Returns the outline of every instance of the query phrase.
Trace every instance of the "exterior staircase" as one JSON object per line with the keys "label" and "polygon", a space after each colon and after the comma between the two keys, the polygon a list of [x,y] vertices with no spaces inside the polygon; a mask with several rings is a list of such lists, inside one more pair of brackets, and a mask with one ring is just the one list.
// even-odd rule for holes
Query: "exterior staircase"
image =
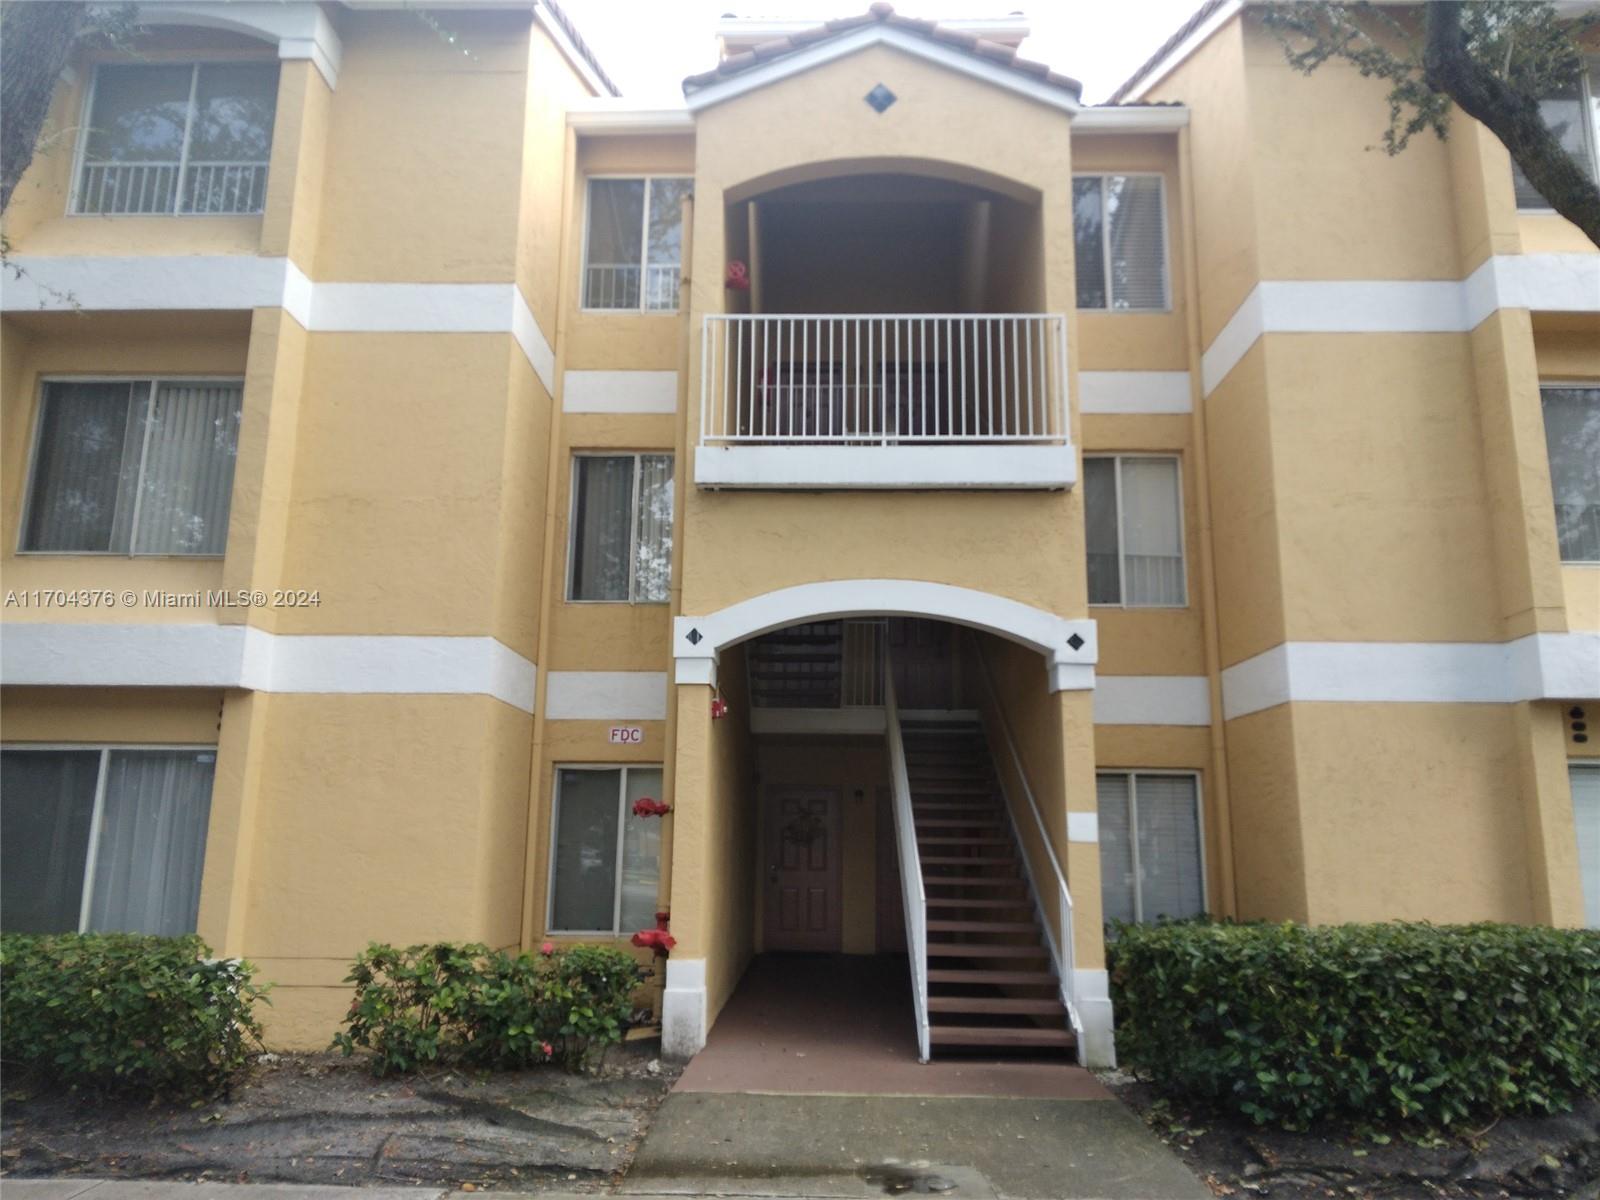
{"label": "exterior staircase", "polygon": [[1076,1043],[1018,847],[982,726],[975,721],[904,719],[901,726],[916,838],[926,897],[927,961],[929,1041],[932,1052],[1015,1050],[1055,1057],[1073,1053]]}

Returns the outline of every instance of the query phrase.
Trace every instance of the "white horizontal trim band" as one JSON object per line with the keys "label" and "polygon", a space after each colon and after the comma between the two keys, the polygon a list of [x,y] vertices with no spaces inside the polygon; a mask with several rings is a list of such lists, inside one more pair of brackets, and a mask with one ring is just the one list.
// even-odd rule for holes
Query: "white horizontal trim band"
{"label": "white horizontal trim band", "polygon": [[1508,703],[1544,699],[1567,700],[1600,699],[1600,633],[1537,633],[1506,643],[1347,643],[1295,642],[1282,644],[1222,671],[1224,714],[1229,720],[1289,702],[1359,702]]}
{"label": "white horizontal trim band", "polygon": [[1208,726],[1211,722],[1209,680],[1204,676],[1117,676],[1103,674],[1098,675],[1093,700],[1093,720],[1096,725]]}
{"label": "white horizontal trim band", "polygon": [[491,696],[530,714],[534,709],[536,665],[493,638],[468,636],[282,635],[243,625],[185,624],[104,625],[65,623],[7,623],[0,643],[0,678],[6,685],[235,688],[280,693],[389,694],[478,694]]}
{"label": "white horizontal trim band", "polygon": [[1546,312],[1600,312],[1600,256],[1589,254],[1534,254],[1490,257],[1463,281],[1261,281],[1248,295],[1202,356],[1203,393],[1210,395],[1262,335],[1269,333],[1466,333],[1499,309],[1520,308]]}
{"label": "white horizontal trim band", "polygon": [[665,672],[621,671],[550,671],[546,679],[545,714],[549,720],[600,720],[604,719],[665,720],[667,711],[667,676]]}
{"label": "white horizontal trim band", "polygon": [[820,445],[769,445],[699,446],[694,455],[695,484],[704,488],[774,489],[782,490],[841,489],[857,490],[922,489],[1060,490],[1072,487],[1076,481],[1076,452],[1072,445],[972,443],[957,445],[903,444],[883,446]]}
{"label": "white horizontal trim band", "polygon": [[1132,415],[1189,413],[1192,408],[1191,383],[1188,371],[1080,371],[1079,376],[1079,399],[1081,412],[1088,414],[1121,414]]}
{"label": "white horizontal trim band", "polygon": [[677,371],[621,370],[569,370],[563,373],[562,410],[573,413],[628,414],[671,414],[677,411],[679,378]]}
{"label": "white horizontal trim band", "polygon": [[238,255],[195,255],[187,256],[16,256],[12,260],[22,273],[7,279],[0,301],[3,311],[194,310],[232,310],[281,307],[310,332],[510,333],[549,392],[554,393],[554,353],[519,288],[515,283],[348,283],[311,281],[290,259]]}

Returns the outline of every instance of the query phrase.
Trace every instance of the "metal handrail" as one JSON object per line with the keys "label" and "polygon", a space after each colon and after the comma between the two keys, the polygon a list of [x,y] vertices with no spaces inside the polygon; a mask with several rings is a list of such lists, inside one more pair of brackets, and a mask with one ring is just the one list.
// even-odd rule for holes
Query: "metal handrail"
{"label": "metal handrail", "polygon": [[[982,647],[973,635],[972,643],[986,695],[995,715],[1056,885],[1060,936],[1056,936],[1047,920],[1042,923],[1060,984],[1060,997],[1078,1040],[1080,1058],[1083,1045],[1083,1026],[1076,999],[1073,935],[1073,903],[1064,872],[1044,822],[1003,705],[1000,700]],[[1043,906],[1043,893],[1025,844],[1019,836],[1023,851],[1022,859],[1036,902]],[[997,772],[1003,792],[1005,785],[1003,773]]]}
{"label": "metal handrail", "polygon": [[884,698],[894,815],[898,847],[919,1056],[919,1061],[928,1062],[931,1055],[928,1009],[926,895],[917,843],[908,772],[895,690],[886,651],[884,677]]}

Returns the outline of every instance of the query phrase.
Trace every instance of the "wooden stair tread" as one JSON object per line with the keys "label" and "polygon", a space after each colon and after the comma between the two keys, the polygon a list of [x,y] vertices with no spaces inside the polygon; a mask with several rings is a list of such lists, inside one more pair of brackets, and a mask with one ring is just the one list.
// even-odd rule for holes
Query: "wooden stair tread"
{"label": "wooden stair tread", "polygon": [[1018,986],[1056,986],[1057,981],[1054,975],[1047,971],[1009,970],[991,970],[979,968],[930,968],[926,974],[930,983],[971,983],[1002,984]]}
{"label": "wooden stair tread", "polygon": [[929,996],[928,1001],[928,1011],[1060,1016],[1065,1020],[1065,1009],[1058,998],[1024,998],[956,995],[958,996]]}
{"label": "wooden stair tread", "polygon": [[1003,944],[939,942],[927,944],[929,957],[986,958],[1014,958],[1019,959],[1047,957],[1047,951],[1040,945],[1007,945]]}
{"label": "wooden stair tread", "polygon": [[924,846],[965,845],[978,846],[1008,846],[1012,843],[1009,838],[993,836],[934,836],[930,837],[919,837],[918,844]]}
{"label": "wooden stair tread", "polygon": [[953,1045],[1002,1045],[1071,1047],[1076,1044],[1073,1034],[1067,1029],[993,1027],[989,1026],[950,1026],[932,1025],[929,1031],[931,1041],[936,1044]]}
{"label": "wooden stair tread", "polygon": [[1018,859],[1014,856],[1004,857],[982,856],[923,856],[920,861],[925,865],[935,865],[946,866],[950,865],[971,866],[1018,866]]}
{"label": "wooden stair tread", "polygon": [[924,884],[945,887],[966,887],[989,888],[1025,886],[1026,881],[1018,877],[978,877],[959,875],[928,874],[924,873]]}
{"label": "wooden stair tread", "polygon": [[925,827],[931,829],[968,828],[976,826],[990,826],[996,828],[1005,828],[994,813],[971,818],[947,817],[937,817],[917,818],[916,823],[919,829]]}
{"label": "wooden stair tread", "polygon": [[1001,910],[1033,907],[1030,898],[1013,899],[930,897],[926,901],[926,908],[956,909],[963,908]]}
{"label": "wooden stair tread", "polygon": [[1039,929],[1035,921],[998,921],[951,919],[929,919],[926,924],[928,931],[951,932],[1038,933]]}

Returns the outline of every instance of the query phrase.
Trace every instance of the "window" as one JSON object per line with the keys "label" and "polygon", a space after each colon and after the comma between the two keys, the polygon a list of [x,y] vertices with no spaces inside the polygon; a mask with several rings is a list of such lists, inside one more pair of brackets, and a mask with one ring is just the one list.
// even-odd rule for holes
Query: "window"
{"label": "window", "polygon": [[654,178],[594,179],[589,182],[587,227],[583,287],[583,307],[590,309],[671,312],[678,309],[682,230],[682,201],[692,191],[692,181],[686,178]]}
{"label": "window", "polygon": [[171,935],[195,931],[215,760],[212,749],[31,748],[7,747],[0,754],[0,918],[6,931],[38,933],[108,931]]}
{"label": "window", "polygon": [[1165,237],[1163,181],[1160,175],[1092,175],[1073,178],[1073,210],[1078,308],[1117,311],[1159,311],[1169,308]]}
{"label": "window", "polygon": [[236,381],[147,380],[67,381],[44,384],[28,504],[21,541],[22,551],[143,555],[220,555],[224,552],[242,403],[242,384]]}
{"label": "window", "polygon": [[[1544,122],[1561,144],[1590,177],[1600,183],[1600,58],[1589,59],[1587,68],[1568,87],[1540,100],[1540,109]],[[1513,161],[1513,180],[1518,207],[1522,209],[1549,209],[1549,204],[1529,182]]]}
{"label": "window", "polygon": [[254,214],[263,211],[274,120],[278,72],[277,63],[102,65],[95,71],[76,179],[74,211],[81,214]]}
{"label": "window", "polygon": [[574,460],[574,488],[569,600],[644,603],[667,602],[671,563],[673,511],[673,457],[659,454],[626,454],[622,455],[578,455]]}
{"label": "window", "polygon": [[557,770],[548,928],[560,932],[626,934],[654,927],[659,874],[661,818],[634,816],[633,806],[639,799],[661,799],[662,768],[628,766],[611,768],[564,767]]}
{"label": "window", "polygon": [[1600,465],[1600,386],[1548,386],[1542,389],[1543,408],[1560,555],[1563,562],[1600,563]]}
{"label": "window", "polygon": [[1191,774],[1123,772],[1097,774],[1097,783],[1104,920],[1147,921],[1197,916],[1205,911],[1201,822],[1197,777]]}
{"label": "window", "polygon": [[1173,457],[1140,456],[1084,457],[1084,495],[1089,603],[1103,605],[1182,607],[1186,602],[1181,505],[1178,460]]}
{"label": "window", "polygon": [[1569,766],[1577,840],[1580,874],[1586,927],[1600,929],[1600,759],[1592,763],[1573,762]]}

